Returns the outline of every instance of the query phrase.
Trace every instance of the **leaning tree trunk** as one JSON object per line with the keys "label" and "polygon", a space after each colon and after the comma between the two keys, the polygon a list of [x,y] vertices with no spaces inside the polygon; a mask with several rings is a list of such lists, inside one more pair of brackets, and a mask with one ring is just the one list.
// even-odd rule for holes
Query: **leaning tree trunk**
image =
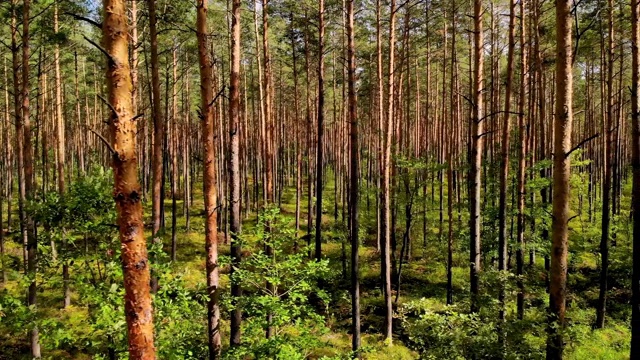
{"label": "leaning tree trunk", "polygon": [[569,207],[570,185],[570,158],[572,115],[572,19],[571,10],[572,2],[568,0],[556,0],[556,97],[554,125],[555,129],[553,173],[552,218],[552,239],[549,319],[547,346],[547,359],[562,359],[564,346],[562,330],[564,326],[565,319],[567,268]]}
{"label": "leaning tree trunk", "polygon": [[108,96],[108,102],[111,112],[109,119],[110,134],[112,142],[112,165],[114,173],[114,196],[116,204],[124,279],[125,295],[125,311],[128,328],[129,354],[131,359],[155,359],[153,316],[149,284],[150,274],[146,243],[144,236],[143,211],[141,200],[142,192],[138,178],[138,162],[136,150],[136,141],[137,125],[133,118],[133,107],[131,95],[132,87],[128,55],[128,25],[124,0],[104,0],[103,44],[108,59],[106,77]]}

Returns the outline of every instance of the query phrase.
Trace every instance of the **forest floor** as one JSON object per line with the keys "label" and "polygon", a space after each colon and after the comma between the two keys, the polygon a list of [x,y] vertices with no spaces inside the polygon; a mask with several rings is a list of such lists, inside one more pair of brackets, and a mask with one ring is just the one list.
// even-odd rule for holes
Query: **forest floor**
{"label": "forest floor", "polygon": [[[598,257],[596,251],[599,237],[597,231],[577,219],[572,222],[569,279],[569,301],[568,305],[569,337],[566,359],[627,359],[630,336],[628,321],[630,315],[628,283],[630,276],[630,260],[631,248],[627,232],[623,228],[618,231],[617,245],[612,250],[611,289],[606,329],[593,331],[591,327],[595,317],[595,305],[598,295]],[[375,200],[372,196],[369,211],[364,200],[361,212],[362,224],[367,230],[360,253],[363,344],[367,351],[364,358],[401,360],[419,358],[420,354],[403,345],[404,335],[400,325],[401,319],[394,319],[394,332],[397,336],[392,347],[385,346],[379,332],[383,322],[383,298],[380,289],[380,257],[376,250]],[[403,266],[400,295],[395,309],[411,301],[422,299],[436,312],[446,309],[446,239],[439,237],[439,211],[434,203],[427,212],[428,232],[423,245],[422,224],[417,222],[412,233],[413,248],[411,261]],[[169,266],[181,275],[187,286],[195,288],[205,283],[205,262],[201,191],[195,189],[190,228],[186,229],[181,200],[178,205],[177,261]],[[326,345],[314,350],[309,359],[348,353],[351,345],[349,330],[350,319],[349,282],[346,276],[342,282],[332,285],[329,291],[343,293],[343,300],[334,304],[326,322],[331,331],[322,338]],[[548,298],[544,286],[544,256],[537,256],[535,265],[527,267],[527,306],[524,320],[532,322],[544,322]],[[329,181],[325,190],[323,223],[325,228],[323,254],[329,259],[331,272],[343,272],[341,242],[333,240],[334,183]],[[39,307],[43,316],[62,318],[81,328],[86,309],[74,306],[66,310],[60,310],[61,292],[41,289],[39,293]],[[467,247],[465,239],[456,239],[453,274],[454,303],[468,301],[468,286]],[[2,316],[0,308],[0,359],[26,359],[1,354],[11,348],[19,352],[28,351],[26,339],[13,338],[8,334],[2,335]],[[286,188],[282,198],[281,214],[289,218],[294,228],[295,200],[295,188]],[[545,332],[528,333],[522,340],[532,347],[545,347]],[[87,359],[86,355],[43,349],[44,354],[54,359]],[[21,261],[22,250],[18,243],[7,241],[7,253],[13,261]],[[243,222],[243,231],[250,232],[257,222],[255,213],[249,213]],[[170,222],[171,200],[166,201],[167,228],[163,243],[170,244]],[[223,269],[221,280],[222,292],[229,292],[228,272]],[[219,249],[222,255],[228,255],[229,249],[221,232]],[[306,223],[306,199],[301,203],[301,225]],[[223,318],[223,343],[228,343],[228,322]],[[14,276],[5,287],[10,290],[17,286]],[[514,317],[515,307],[512,300],[507,311]],[[145,218],[150,215],[150,201],[146,201]],[[629,202],[627,189],[623,201]],[[305,226],[301,226],[301,234],[306,232]],[[492,261],[486,255],[484,261]],[[516,297],[508,295],[508,300]]]}

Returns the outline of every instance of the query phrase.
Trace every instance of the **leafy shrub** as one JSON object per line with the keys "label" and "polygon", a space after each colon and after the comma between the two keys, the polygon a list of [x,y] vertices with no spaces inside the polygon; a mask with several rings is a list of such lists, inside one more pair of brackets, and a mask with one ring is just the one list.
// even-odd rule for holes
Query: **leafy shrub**
{"label": "leafy shrub", "polygon": [[[259,223],[253,234],[249,234],[244,239],[255,238],[255,248],[268,245],[272,250],[271,255],[263,249],[252,253],[244,260],[241,267],[235,271],[232,280],[241,284],[245,292],[240,304],[246,317],[242,328],[243,334],[241,346],[228,352],[227,358],[246,358],[305,359],[311,350],[320,344],[319,336],[328,331],[324,324],[324,318],[318,312],[327,302],[328,298],[325,292],[317,286],[318,282],[328,275],[327,260],[317,261],[307,259],[307,249],[302,249],[296,253],[291,251],[295,233],[285,222],[284,218],[278,215],[278,209],[268,209],[259,217]],[[266,340],[265,333],[270,326],[274,335]],[[227,304],[227,308],[232,308],[232,304]],[[271,230],[265,231],[268,224]]]}

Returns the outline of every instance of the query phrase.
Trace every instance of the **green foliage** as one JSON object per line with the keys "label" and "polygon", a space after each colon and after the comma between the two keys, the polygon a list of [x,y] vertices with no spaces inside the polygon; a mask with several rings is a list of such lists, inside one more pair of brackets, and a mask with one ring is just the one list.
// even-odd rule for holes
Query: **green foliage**
{"label": "green foliage", "polygon": [[408,341],[410,346],[420,352],[422,359],[461,359],[470,358],[472,354],[480,358],[488,358],[496,354],[497,335],[495,331],[495,323],[480,321],[478,314],[467,314],[458,312],[452,309],[448,309],[441,313],[434,312],[424,305],[423,301],[418,300],[410,303],[403,307],[403,315],[406,319],[404,329],[407,333]]}
{"label": "green foliage", "polygon": [[[324,317],[317,311],[326,311],[328,296],[317,284],[328,275],[328,260],[314,261],[308,259],[306,248],[294,254],[291,250],[294,238],[294,231],[286,225],[283,217],[279,216],[277,209],[267,209],[259,217],[259,222],[252,236],[255,240],[255,248],[265,247],[269,246],[272,250],[271,254],[263,249],[254,252],[245,259],[241,267],[235,271],[232,280],[241,284],[245,292],[240,304],[246,317],[243,323],[243,330],[242,346],[232,350],[226,355],[230,358],[246,358],[305,359],[309,351],[320,344],[320,336],[328,331],[324,324]],[[273,330],[273,337],[265,339],[265,331],[270,326]],[[272,320],[266,320],[269,314]],[[272,230],[266,232],[267,226]]]}
{"label": "green foliage", "polygon": [[475,357],[482,359],[500,358],[509,359],[544,359],[544,341],[540,342],[538,337],[531,337],[530,333],[538,333],[544,335],[544,323],[543,319],[521,321],[513,319],[502,325],[506,335],[504,345],[500,343],[498,336],[497,305],[484,304],[485,308],[482,313],[469,313],[461,311],[459,306],[450,306],[441,311],[434,311],[431,304],[423,298],[406,304],[401,308],[401,317],[409,346],[419,352],[421,359],[467,359]]}

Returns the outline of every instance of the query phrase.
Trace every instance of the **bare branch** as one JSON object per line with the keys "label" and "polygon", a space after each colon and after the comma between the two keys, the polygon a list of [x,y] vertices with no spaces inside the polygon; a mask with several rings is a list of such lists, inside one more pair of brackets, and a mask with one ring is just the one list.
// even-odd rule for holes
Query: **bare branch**
{"label": "bare branch", "polygon": [[113,106],[113,105],[108,102],[103,96],[99,95],[97,95],[110,109],[116,116],[117,117],[118,115],[116,110]]}
{"label": "bare branch", "polygon": [[88,23],[100,29],[102,28],[102,23],[96,21],[92,19],[79,15],[69,12],[65,12],[64,14],[72,17],[77,20],[83,21]]}
{"label": "bare branch", "polygon": [[579,143],[573,148],[568,152],[565,154],[565,158],[569,157],[571,153],[572,153],[583,146],[583,145],[599,136],[599,133],[597,133],[583,140]]}
{"label": "bare branch", "polygon": [[112,155],[113,155],[117,154],[113,147],[112,146],[106,138],[105,138],[100,134],[91,128],[89,127],[87,127],[89,131],[95,134],[104,144],[108,149]]}
{"label": "bare branch", "polygon": [[107,57],[112,64],[116,64],[117,63],[115,59],[111,54],[107,52],[107,50],[87,37],[88,36],[83,35],[83,38],[100,51]]}

